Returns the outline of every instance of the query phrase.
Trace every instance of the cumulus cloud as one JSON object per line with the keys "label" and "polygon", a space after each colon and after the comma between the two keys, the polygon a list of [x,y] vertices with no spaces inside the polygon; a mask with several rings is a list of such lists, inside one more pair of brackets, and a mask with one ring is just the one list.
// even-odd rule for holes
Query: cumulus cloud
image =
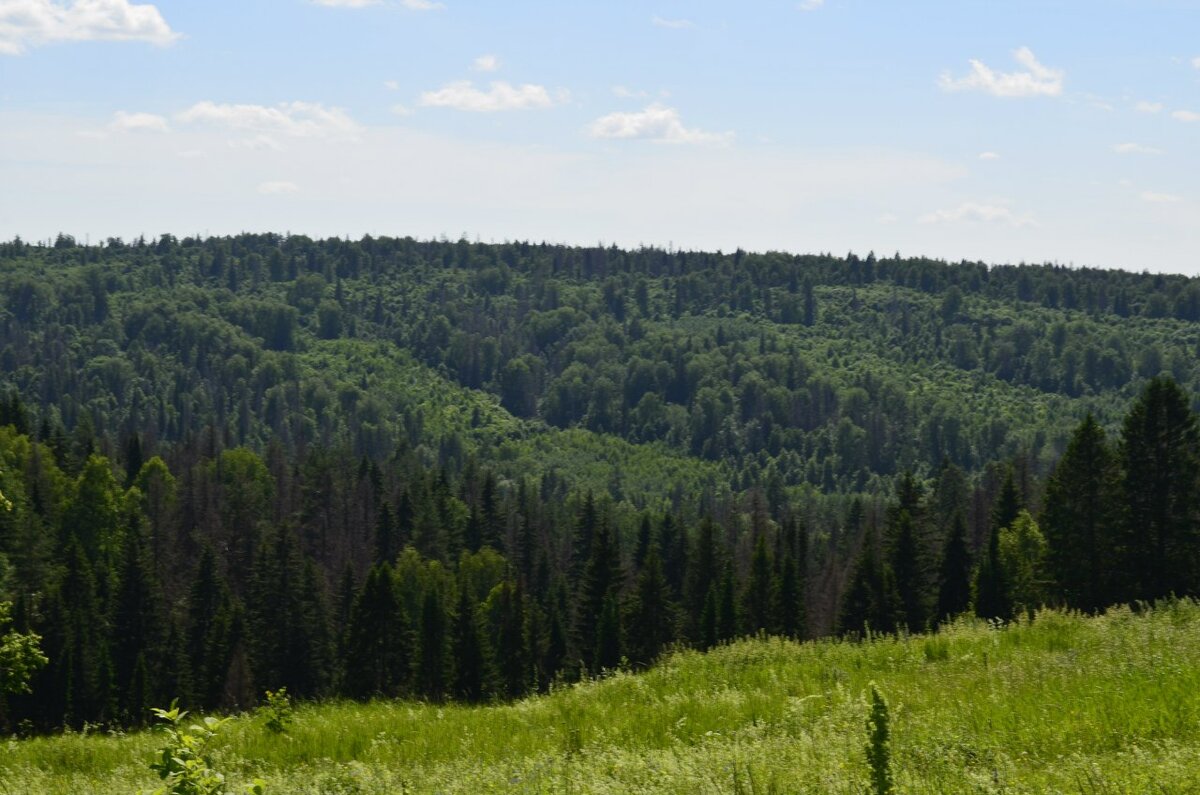
{"label": "cumulus cloud", "polygon": [[1111,147],[1114,152],[1120,154],[1148,154],[1157,155],[1163,153],[1161,149],[1131,142],[1115,144]]}
{"label": "cumulus cloud", "polygon": [[670,19],[654,16],[651,20],[652,24],[658,27],[670,29],[685,29],[694,27],[694,23],[690,20],[686,19]]}
{"label": "cumulus cloud", "polygon": [[732,133],[715,133],[684,127],[677,110],[655,103],[638,112],[615,112],[595,120],[590,126],[589,131],[592,137],[614,139],[640,139],[668,143],[726,143],[734,137]]}
{"label": "cumulus cloud", "polygon": [[1028,47],[1021,47],[1014,52],[1013,57],[1026,70],[1006,73],[995,71],[980,61],[971,58],[971,71],[965,76],[955,77],[945,72],[939,79],[939,86],[946,91],[981,91],[1000,97],[1058,96],[1062,94],[1065,73],[1061,70],[1053,69],[1042,65]]}
{"label": "cumulus cloud", "polygon": [[984,151],[979,154],[978,157],[981,160],[989,161],[1001,159],[998,153],[991,151]]}
{"label": "cumulus cloud", "polygon": [[267,181],[259,184],[257,188],[258,193],[265,195],[278,195],[295,193],[299,191],[299,187],[294,182],[288,181]]}
{"label": "cumulus cloud", "polygon": [[74,0],[70,2],[55,2],[51,0],[3,0],[0,4],[0,54],[18,55],[35,46],[63,42],[103,40],[116,41],[143,41],[162,46],[170,44],[180,36],[171,29],[154,4],[132,4],[126,0]]}
{"label": "cumulus cloud", "polygon": [[1163,110],[1163,104],[1159,103],[1147,101],[1139,101],[1135,106],[1135,108],[1138,112],[1152,114],[1158,113]]}
{"label": "cumulus cloud", "polygon": [[1182,198],[1177,195],[1159,192],[1148,191],[1144,191],[1139,195],[1143,202],[1155,204],[1171,204],[1181,202]]}
{"label": "cumulus cloud", "polygon": [[1193,122],[1200,121],[1200,113],[1187,110],[1178,110],[1171,113],[1172,117],[1179,121],[1188,122]]}
{"label": "cumulus cloud", "polygon": [[966,202],[955,208],[937,210],[919,217],[918,221],[923,224],[989,224],[1013,227],[1017,228],[1036,225],[1030,215],[1017,215],[1007,206],[995,204],[982,204],[974,202]]}
{"label": "cumulus cloud", "polygon": [[184,124],[208,124],[242,132],[255,133],[261,136],[279,135],[298,138],[353,138],[360,128],[343,110],[309,102],[292,102],[269,106],[246,104],[220,104],[204,100],[177,114],[174,120]]}
{"label": "cumulus cloud", "polygon": [[484,54],[474,59],[472,67],[475,71],[484,72],[492,72],[497,71],[500,67],[500,61],[495,55],[489,54]]}
{"label": "cumulus cloud", "polygon": [[[310,0],[313,4],[328,7],[353,8],[363,8],[381,4],[383,0]],[[429,0],[400,0],[400,5],[410,10],[421,11],[439,10],[445,7],[442,3]]]}
{"label": "cumulus cloud", "polygon": [[155,114],[139,112],[130,113],[123,111],[117,111],[108,127],[115,131],[134,131],[167,132],[170,130],[167,118]]}
{"label": "cumulus cloud", "polygon": [[[475,86],[472,81],[455,81],[439,89],[422,93],[420,97],[420,104],[424,106],[449,108],[457,110],[475,112],[492,112],[546,108],[556,103],[544,86],[532,84],[513,85],[504,81],[493,81],[487,91]],[[563,91],[559,96],[559,100],[567,98]]]}

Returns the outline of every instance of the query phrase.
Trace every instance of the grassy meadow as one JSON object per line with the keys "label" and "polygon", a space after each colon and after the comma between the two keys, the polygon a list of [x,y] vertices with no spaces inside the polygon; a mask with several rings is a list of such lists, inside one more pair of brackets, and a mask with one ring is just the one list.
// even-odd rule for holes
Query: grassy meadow
{"label": "grassy meadow", "polygon": [[[808,793],[862,793],[868,785],[864,750],[867,686],[875,681],[891,703],[894,771],[901,793],[1200,793],[1200,605],[1181,601],[1138,614],[1120,608],[1094,619],[1051,611],[1001,629],[966,619],[934,636],[798,643],[772,639],[742,641],[705,653],[681,652],[644,674],[622,673],[509,705],[474,707],[395,702],[301,705],[287,734],[271,734],[260,715],[240,715],[224,727],[214,763],[236,785],[261,776],[269,793]],[[131,734],[94,733],[5,741],[0,759],[0,793],[134,793],[157,784],[147,766],[163,737],[154,731]]]}

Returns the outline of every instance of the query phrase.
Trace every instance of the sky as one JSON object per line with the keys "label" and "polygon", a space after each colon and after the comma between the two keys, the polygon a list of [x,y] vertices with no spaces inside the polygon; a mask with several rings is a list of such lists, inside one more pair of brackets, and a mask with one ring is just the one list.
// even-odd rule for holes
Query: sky
{"label": "sky", "polygon": [[1037,262],[1200,274],[1200,0],[877,0],[625,0],[552,2],[436,0],[0,0],[0,239],[44,240],[62,231],[86,240],[269,231],[317,236],[388,235],[731,250],[900,254],[994,263]]}

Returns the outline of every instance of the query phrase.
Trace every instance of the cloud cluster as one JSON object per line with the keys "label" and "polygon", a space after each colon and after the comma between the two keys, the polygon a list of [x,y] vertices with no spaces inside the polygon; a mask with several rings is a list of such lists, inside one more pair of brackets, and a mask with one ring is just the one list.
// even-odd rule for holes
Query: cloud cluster
{"label": "cloud cluster", "polygon": [[918,222],[924,224],[952,224],[963,223],[1000,225],[1018,228],[1037,225],[1029,215],[1018,216],[1007,206],[966,202],[954,208],[938,210],[919,217]]}
{"label": "cloud cluster", "polygon": [[1064,71],[1043,66],[1028,47],[1021,47],[1014,52],[1014,59],[1027,70],[1006,73],[995,71],[980,61],[971,58],[971,70],[966,76],[954,77],[947,73],[940,76],[939,85],[944,91],[981,91],[1000,97],[1061,96],[1063,89]]}
{"label": "cloud cluster", "polygon": [[272,106],[245,104],[220,104],[209,101],[202,101],[175,115],[175,121],[185,124],[208,124],[242,132],[256,133],[267,136],[276,135],[298,138],[352,138],[360,131],[358,126],[342,109],[327,107],[319,103],[299,102],[282,103]]}
{"label": "cloud cluster", "polygon": [[613,139],[640,139],[666,143],[727,143],[733,138],[732,133],[712,133],[684,126],[676,109],[655,103],[638,112],[614,112],[595,120],[589,127],[591,137]]}
{"label": "cloud cluster", "polygon": [[1163,153],[1161,149],[1131,142],[1112,145],[1112,150],[1119,154],[1148,154],[1157,155]]}
{"label": "cloud cluster", "polygon": [[[533,84],[523,84],[515,86],[505,81],[493,81],[487,90],[476,87],[471,80],[452,82],[439,89],[422,93],[419,101],[422,106],[447,108],[471,112],[493,112],[547,108],[555,105],[555,100],[544,86]],[[563,93],[558,99],[565,100],[567,94]]]}
{"label": "cloud cluster", "polygon": [[[381,4],[382,0],[311,0],[314,4],[327,7],[360,8]],[[410,10],[421,11],[427,11],[445,9],[444,4],[427,0],[400,0],[400,5]]]}
{"label": "cloud cluster", "polygon": [[54,43],[101,40],[118,41],[143,41],[162,46],[170,44],[180,36],[169,26],[154,4],[132,4],[127,0],[74,0],[70,2],[55,2],[51,0],[3,0],[0,4],[0,54],[20,55],[32,47]]}

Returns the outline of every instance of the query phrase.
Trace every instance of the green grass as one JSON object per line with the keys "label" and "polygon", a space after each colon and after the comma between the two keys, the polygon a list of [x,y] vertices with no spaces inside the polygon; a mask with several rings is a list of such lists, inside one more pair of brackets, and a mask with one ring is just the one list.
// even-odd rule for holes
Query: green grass
{"label": "green grass", "polygon": [[[934,637],[882,638],[861,644],[833,641],[798,644],[773,639],[744,641],[704,654],[681,652],[647,673],[618,675],[510,705],[473,708],[397,702],[301,707],[287,735],[269,733],[260,717],[242,716],[229,723],[216,764],[238,782],[262,776],[273,793],[632,793],[859,793],[866,790],[866,696],[874,680],[891,704],[893,758],[899,793],[1200,793],[1200,606],[1185,601],[1138,615],[1119,609],[1096,619],[1054,612],[999,630],[967,620]],[[0,761],[0,793],[132,793],[155,783],[146,765],[160,739],[151,732],[131,735],[81,734],[8,742]]]}

